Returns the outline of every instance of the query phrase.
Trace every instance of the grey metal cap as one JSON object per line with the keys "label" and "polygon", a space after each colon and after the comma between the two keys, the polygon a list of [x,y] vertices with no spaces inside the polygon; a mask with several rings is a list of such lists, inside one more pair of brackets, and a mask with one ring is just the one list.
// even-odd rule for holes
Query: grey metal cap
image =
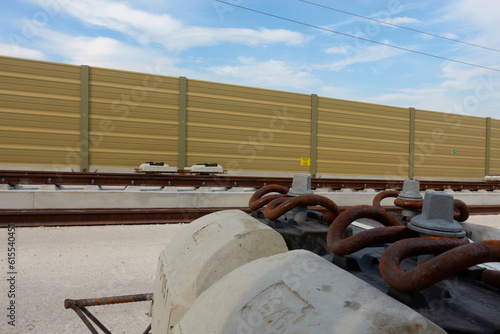
{"label": "grey metal cap", "polygon": [[419,201],[423,199],[423,198],[419,191],[420,189],[420,185],[419,181],[413,180],[405,180],[404,182],[402,191],[400,193],[397,198],[399,199],[410,200]]}
{"label": "grey metal cap", "polygon": [[308,174],[295,174],[293,178],[292,188],[289,190],[288,195],[291,196],[299,196],[305,194],[311,194],[315,193],[311,190],[311,176]]}
{"label": "grey metal cap", "polygon": [[425,194],[424,202],[421,215],[414,217],[407,226],[412,230],[430,235],[452,237],[464,237],[466,233],[462,228],[461,224],[453,219],[454,213],[454,201],[452,195],[438,191],[430,191]]}

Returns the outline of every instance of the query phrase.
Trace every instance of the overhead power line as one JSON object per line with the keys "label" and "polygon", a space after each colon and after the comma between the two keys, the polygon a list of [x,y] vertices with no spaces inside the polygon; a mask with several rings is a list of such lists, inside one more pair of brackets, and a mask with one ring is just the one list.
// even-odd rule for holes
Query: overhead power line
{"label": "overhead power line", "polygon": [[299,1],[334,11],[361,18],[372,21],[382,24],[399,28],[419,33],[434,37],[443,39],[467,45],[489,50],[497,52],[500,52],[500,50],[472,43],[467,42],[452,38],[450,38],[436,34],[431,33],[411,28],[391,23],[364,16],[346,11],[327,6],[319,4],[305,0],[299,0]]}
{"label": "overhead power line", "polygon": [[349,37],[368,42],[392,48],[426,56],[439,59],[461,64],[484,69],[500,72],[500,69],[479,65],[467,62],[445,57],[435,55],[423,52],[402,47],[386,43],[380,42],[357,36],[345,33],[340,32],[330,29],[299,21],[291,19],[261,11],[219,0],[215,0],[215,1],[246,10],[282,20],[298,24],[333,33],[344,36]]}

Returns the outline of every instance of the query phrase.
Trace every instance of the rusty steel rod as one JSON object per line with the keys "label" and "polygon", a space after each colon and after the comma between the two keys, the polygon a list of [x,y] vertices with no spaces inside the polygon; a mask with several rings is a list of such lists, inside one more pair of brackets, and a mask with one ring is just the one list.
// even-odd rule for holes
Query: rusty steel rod
{"label": "rusty steel rod", "polygon": [[66,299],[65,302],[65,308],[67,308],[66,305],[73,304],[79,307],[97,306],[104,305],[119,304],[136,302],[147,301],[152,300],[154,294],[150,293],[145,294],[127,295],[122,296],[106,297],[99,298],[79,299],[80,300]]}
{"label": "rusty steel rod", "polygon": [[[401,240],[388,247],[382,255],[379,267],[383,278],[387,284],[396,290],[404,292],[415,292],[426,288],[450,276],[475,265],[487,262],[495,262],[500,260],[500,241],[495,240],[470,243],[467,238],[426,237]],[[400,263],[406,258],[413,256],[426,254],[440,254],[423,263],[414,269],[405,271],[400,268]]]}
{"label": "rusty steel rod", "polygon": [[[330,226],[327,236],[327,245],[332,252],[337,255],[346,255],[355,252],[375,243],[382,243],[393,242],[400,239],[415,236],[414,232],[405,227],[400,221],[385,210],[371,206],[363,205],[358,205],[342,212]],[[351,223],[360,218],[370,218],[380,223],[386,227],[375,228],[355,234],[353,236],[343,239],[344,232]]]}
{"label": "rusty steel rod", "polygon": [[[64,308],[74,310],[90,331],[92,334],[98,334],[98,331],[94,327],[90,321],[94,322],[105,334],[112,334],[86,307],[93,306],[109,305],[118,304],[148,301],[153,300],[153,293],[149,293],[145,294],[141,294],[118,296],[97,298],[79,299],[80,300],[66,299],[64,302]],[[151,328],[150,324],[144,333],[148,333]]]}

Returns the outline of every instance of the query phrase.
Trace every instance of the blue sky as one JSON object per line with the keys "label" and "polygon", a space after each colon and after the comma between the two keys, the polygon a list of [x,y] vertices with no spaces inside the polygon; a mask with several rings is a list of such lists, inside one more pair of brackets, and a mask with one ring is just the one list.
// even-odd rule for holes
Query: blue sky
{"label": "blue sky", "polygon": [[[488,50],[378,23],[297,0],[226,0],[233,4],[321,27],[326,31],[208,0],[148,0],[140,1],[90,0],[14,0],[1,2],[2,19],[0,23],[0,55],[145,72],[303,93],[350,100],[463,114],[500,119],[500,51]],[[337,1],[333,0],[307,0],[317,4],[458,40],[500,50],[500,34],[498,30],[498,17],[500,2],[488,0],[452,0],[432,1],[386,0],[382,1],[366,0]],[[499,69],[495,71],[456,63],[335,34],[326,30],[331,30],[442,57]]]}

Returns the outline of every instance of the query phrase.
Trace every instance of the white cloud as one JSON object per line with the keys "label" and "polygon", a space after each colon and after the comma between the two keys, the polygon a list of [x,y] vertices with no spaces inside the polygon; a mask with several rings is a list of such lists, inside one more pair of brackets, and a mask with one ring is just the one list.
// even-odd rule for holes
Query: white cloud
{"label": "white cloud", "polygon": [[430,35],[426,34],[418,34],[417,37],[425,41],[434,39],[434,37]]}
{"label": "white cloud", "polygon": [[303,44],[306,40],[305,36],[299,33],[281,29],[268,29],[262,28],[257,30],[251,29],[229,28],[214,28],[188,27],[167,35],[161,39],[161,43],[168,49],[173,50],[183,50],[198,46],[212,46],[227,42],[237,43],[251,46],[272,44],[277,43],[284,43],[287,45],[297,46]]}
{"label": "white cloud", "polygon": [[[146,32],[157,35],[166,34],[170,33],[181,28],[182,24],[179,20],[175,19],[168,15],[164,14],[152,14],[139,10],[135,10],[121,3],[117,2],[102,0],[82,0],[78,1],[58,1],[58,9],[61,10],[85,23],[118,31],[134,36],[137,36]],[[43,7],[47,0],[31,0]]]}
{"label": "white cloud", "polygon": [[458,39],[458,36],[457,35],[453,33],[445,32],[446,33],[441,33],[440,36],[445,37],[451,39]]}
{"label": "white cloud", "polygon": [[[167,14],[156,14],[134,9],[124,4],[108,0],[82,0],[80,1],[65,1],[59,4],[61,10],[87,24],[110,29],[131,36],[141,44],[159,43],[169,50],[183,50],[198,46],[211,46],[229,42],[247,45],[264,45],[278,43],[284,43],[288,45],[302,45],[307,39],[303,34],[283,29],[267,29],[215,28],[192,26],[186,26],[180,21]],[[43,6],[46,0],[31,0]]]}
{"label": "white cloud", "polygon": [[452,111],[454,98],[447,96],[447,90],[439,87],[432,87],[430,88],[423,88],[421,89],[409,88],[393,90],[393,92],[374,97],[364,99],[364,102],[387,105],[399,106],[402,107],[413,107],[417,109],[439,111],[443,112]]}
{"label": "white cloud", "polygon": [[451,1],[444,11],[443,18],[447,21],[451,21],[465,33],[468,33],[464,37],[467,41],[487,46],[499,48],[500,40],[500,35],[497,28],[498,24],[498,12],[500,12],[500,2],[496,1],[482,0],[470,1],[464,0]]}
{"label": "white cloud", "polygon": [[26,58],[43,60],[45,57],[43,53],[38,50],[37,50],[21,47],[17,45],[12,44],[0,43],[0,54],[6,56]]}
{"label": "white cloud", "polygon": [[[313,65],[313,68],[319,70],[326,70],[339,71],[348,66],[361,63],[368,63],[375,62],[398,56],[407,52],[407,51],[396,49],[382,45],[371,45],[366,47],[358,48],[351,46],[341,46],[341,48],[347,47],[347,52],[344,53],[344,59],[329,64],[317,65]],[[389,44],[387,40],[383,42]]]}
{"label": "white cloud", "polygon": [[219,77],[231,79],[233,83],[249,86],[257,86],[261,87],[307,89],[314,85],[318,84],[318,82],[311,73],[299,70],[289,65],[282,61],[276,60],[258,61],[255,59],[247,57],[238,57],[240,65],[234,66],[219,66],[209,67],[208,70]]}
{"label": "white cloud", "polygon": [[414,23],[418,23],[421,22],[417,19],[408,17],[391,17],[393,18],[384,19],[383,21],[386,23],[395,25],[410,24]]}
{"label": "white cloud", "polygon": [[348,51],[348,47],[346,46],[341,46],[339,47],[332,47],[324,50],[325,53],[330,54],[346,54]]}
{"label": "white cloud", "polygon": [[57,56],[66,59],[66,62],[79,65],[82,64],[99,67],[122,69],[141,72],[145,72],[176,76],[193,74],[186,70],[182,70],[176,67],[177,59],[165,56],[160,52],[152,48],[140,47],[129,45],[115,39],[103,37],[74,36],[46,29],[41,29],[38,42],[39,48],[47,54],[52,54],[53,50],[57,50]]}
{"label": "white cloud", "polygon": [[326,97],[342,99],[348,99],[355,100],[356,98],[355,96],[357,92],[353,91],[350,89],[342,87],[332,86],[321,86],[318,93],[321,96]]}

